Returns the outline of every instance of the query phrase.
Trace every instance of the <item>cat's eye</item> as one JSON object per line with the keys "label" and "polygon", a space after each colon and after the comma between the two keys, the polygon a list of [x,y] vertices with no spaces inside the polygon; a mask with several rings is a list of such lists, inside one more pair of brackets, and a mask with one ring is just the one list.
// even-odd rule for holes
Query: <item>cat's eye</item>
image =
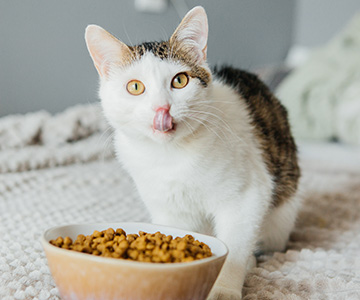
{"label": "cat's eye", "polygon": [[141,94],[144,93],[145,89],[145,87],[143,83],[141,81],[137,80],[131,80],[127,85],[127,91],[131,94],[136,96]]}
{"label": "cat's eye", "polygon": [[174,88],[179,89],[183,88],[188,84],[189,80],[189,78],[187,74],[185,73],[178,73],[173,79],[171,85]]}

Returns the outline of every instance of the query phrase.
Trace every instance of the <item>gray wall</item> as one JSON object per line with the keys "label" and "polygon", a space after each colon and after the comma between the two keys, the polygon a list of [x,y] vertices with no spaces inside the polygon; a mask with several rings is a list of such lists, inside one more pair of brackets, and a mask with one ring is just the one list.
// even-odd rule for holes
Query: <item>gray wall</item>
{"label": "gray wall", "polygon": [[360,0],[297,0],[294,31],[294,43],[297,45],[308,47],[320,46],[327,42],[343,28],[355,14],[360,14]]}
{"label": "gray wall", "polygon": [[[178,24],[181,19],[178,12],[171,3],[164,14],[148,14],[140,13],[135,10],[133,1],[125,0],[108,0],[104,1],[82,0],[34,0],[30,1],[16,0],[0,0],[0,116],[17,113],[24,113],[44,109],[52,113],[57,112],[77,103],[88,103],[97,101],[97,74],[88,55],[83,36],[86,25],[97,24],[105,28],[125,42],[135,44],[144,40],[167,39]],[[199,4],[205,6],[209,18],[210,34],[208,46],[208,55],[210,64],[229,63],[246,69],[269,63],[278,62],[284,58],[292,41],[292,24],[295,0],[205,0],[201,1],[189,0],[184,2],[190,8]]]}

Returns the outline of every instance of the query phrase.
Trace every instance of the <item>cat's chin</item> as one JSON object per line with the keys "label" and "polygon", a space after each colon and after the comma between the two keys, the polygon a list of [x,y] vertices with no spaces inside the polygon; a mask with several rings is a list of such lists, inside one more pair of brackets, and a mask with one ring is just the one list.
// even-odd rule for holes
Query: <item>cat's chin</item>
{"label": "cat's chin", "polygon": [[173,129],[166,131],[160,131],[153,129],[152,131],[151,138],[155,141],[161,143],[167,143],[173,140],[176,136],[176,128],[174,127]]}

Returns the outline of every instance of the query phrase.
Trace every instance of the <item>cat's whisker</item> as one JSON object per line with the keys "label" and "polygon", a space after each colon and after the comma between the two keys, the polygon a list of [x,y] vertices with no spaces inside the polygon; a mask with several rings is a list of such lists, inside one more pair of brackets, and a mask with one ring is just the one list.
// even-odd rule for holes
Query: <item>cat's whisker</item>
{"label": "cat's whisker", "polygon": [[225,113],[220,109],[212,105],[206,103],[198,102],[197,101],[197,106],[202,107],[210,108],[215,110],[224,116],[225,116]]}
{"label": "cat's whisker", "polygon": [[166,41],[168,39],[168,35],[167,31],[164,26],[162,26],[160,27],[162,38],[162,40]]}
{"label": "cat's whisker", "polygon": [[[113,131],[108,137],[105,142],[104,145],[105,143],[104,151],[109,150],[111,148],[112,148],[113,143],[111,142],[113,142],[113,138],[115,135],[115,134]],[[103,155],[105,156],[105,152]]]}
{"label": "cat's whisker", "polygon": [[[229,124],[228,122],[224,121],[224,119],[217,115],[213,113],[202,111],[198,111],[198,113],[200,113],[210,115],[213,117],[214,117],[220,121],[225,125],[225,128],[232,136],[237,138],[240,142],[244,143],[244,141],[233,129]],[[226,115],[222,112],[224,115],[224,116]],[[220,109],[219,111],[221,111]]]}
{"label": "cat's whisker", "polygon": [[[231,137],[235,137],[239,138],[234,132],[228,124],[222,118],[215,114],[206,111],[202,111],[189,108],[184,105],[182,107],[178,107],[177,110],[177,117],[183,120],[187,118],[192,119],[189,115],[189,114],[193,116],[194,117],[200,118],[201,115],[201,121],[205,121],[206,122],[213,127],[216,128],[219,133],[220,134],[225,138],[230,141],[233,142],[233,139],[229,138]],[[220,112],[225,115],[219,108],[219,114]],[[221,123],[225,124],[225,126],[221,126]],[[226,131],[223,131],[225,127]],[[210,131],[213,132],[215,131]]]}
{"label": "cat's whisker", "polygon": [[[214,128],[214,130],[216,129],[219,135],[223,136],[224,138],[233,144],[236,140],[242,142],[240,143],[245,144],[245,141],[239,137],[239,135],[234,131],[232,127],[219,116],[214,113],[208,112],[209,108],[217,108],[210,105],[206,104],[207,110],[197,110],[189,108],[184,105],[177,108],[177,117],[183,121],[185,118],[192,119],[194,118],[189,117],[189,114],[197,118],[201,119],[201,121],[206,122]],[[214,109],[217,111],[225,116],[225,113],[219,109]],[[205,103],[212,103],[207,101],[198,101]],[[202,105],[198,105],[197,108],[201,108]],[[223,124],[224,126],[220,125]],[[215,131],[210,131],[213,132]]]}
{"label": "cat's whisker", "polygon": [[230,133],[234,133],[229,124],[220,117],[214,113],[212,113],[208,111],[204,111],[190,110],[193,112],[204,115],[215,118],[216,119],[220,121]]}
{"label": "cat's whisker", "polygon": [[193,126],[191,126],[191,124],[185,120],[183,119],[182,121],[185,125],[190,131],[190,133],[193,135],[191,136],[195,136],[195,130]]}
{"label": "cat's whisker", "polygon": [[209,126],[205,125],[207,124],[203,122],[203,121],[196,118],[193,119],[193,120],[203,125],[205,129],[206,128],[209,131],[216,135],[222,142],[226,142],[225,141],[214,129]]}
{"label": "cat's whisker", "polygon": [[124,23],[124,21],[122,22],[123,24],[123,29],[128,41],[128,42],[127,44],[132,47],[134,47],[135,44],[133,43],[131,39],[129,34],[128,33],[127,28]]}
{"label": "cat's whisker", "polygon": [[228,141],[229,143],[233,144],[234,140],[232,135],[227,131],[224,130],[223,127],[221,127],[219,123],[212,119],[207,117],[201,116],[198,115],[197,118],[209,124],[209,127],[213,128],[213,132],[215,131],[219,134],[216,136],[222,136],[221,140],[224,142]]}
{"label": "cat's whisker", "polygon": [[108,126],[102,133],[99,138],[99,140],[100,142],[102,138],[110,132],[110,135],[113,130],[114,129],[110,126]]}
{"label": "cat's whisker", "polygon": [[109,126],[101,133],[101,134],[98,140],[98,143],[101,144],[101,143],[106,146],[108,138],[110,137],[113,132],[113,128]]}
{"label": "cat's whisker", "polygon": [[[218,133],[212,126],[208,126],[205,122],[211,123],[206,119],[199,119],[198,117],[192,116],[194,117],[187,117],[190,119],[199,123],[205,127],[209,132],[211,132],[217,136],[222,142],[226,142]],[[221,130],[219,127],[218,130],[219,128],[221,132]]]}
{"label": "cat's whisker", "polygon": [[[244,140],[240,138],[238,134],[230,127],[230,125],[218,116],[213,114],[209,116],[210,115],[205,112],[201,111],[194,111],[197,115],[199,117],[201,116],[202,120],[204,120],[211,124],[213,126],[217,128],[221,133],[229,142],[234,143],[236,139],[237,140],[241,142],[242,144],[246,144]],[[223,124],[225,125],[225,127],[220,125]],[[219,124],[219,120],[221,121]]]}
{"label": "cat's whisker", "polygon": [[[112,144],[113,138],[115,134],[115,130],[114,132],[110,126],[101,134],[101,135],[98,140],[98,142],[101,146],[102,145],[103,150],[101,153],[100,161],[104,161],[106,156],[106,152],[111,151],[110,149],[112,149]],[[107,135],[104,141],[103,140],[105,136],[106,135]]]}
{"label": "cat's whisker", "polygon": [[230,104],[237,105],[237,103],[233,101],[217,100],[219,101],[211,99],[209,100],[204,99],[202,100],[198,100],[197,103],[201,103],[212,104],[216,103],[225,104]]}

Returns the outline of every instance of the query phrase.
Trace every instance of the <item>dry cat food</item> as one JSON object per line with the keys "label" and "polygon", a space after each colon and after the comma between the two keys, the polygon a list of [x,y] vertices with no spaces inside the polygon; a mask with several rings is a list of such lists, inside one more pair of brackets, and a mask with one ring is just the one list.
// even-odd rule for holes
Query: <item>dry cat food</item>
{"label": "dry cat food", "polygon": [[195,239],[190,235],[181,238],[179,237],[174,238],[170,235],[166,235],[158,232],[152,234],[141,231],[137,234],[126,234],[123,229],[115,229],[110,228],[101,232],[95,230],[92,235],[87,236],[80,234],[74,242],[70,237],[59,237],[55,240],[49,241],[53,245],[62,248],[100,256],[118,258],[146,262],[170,263],[179,262],[188,262],[212,256],[212,252],[208,245]]}

